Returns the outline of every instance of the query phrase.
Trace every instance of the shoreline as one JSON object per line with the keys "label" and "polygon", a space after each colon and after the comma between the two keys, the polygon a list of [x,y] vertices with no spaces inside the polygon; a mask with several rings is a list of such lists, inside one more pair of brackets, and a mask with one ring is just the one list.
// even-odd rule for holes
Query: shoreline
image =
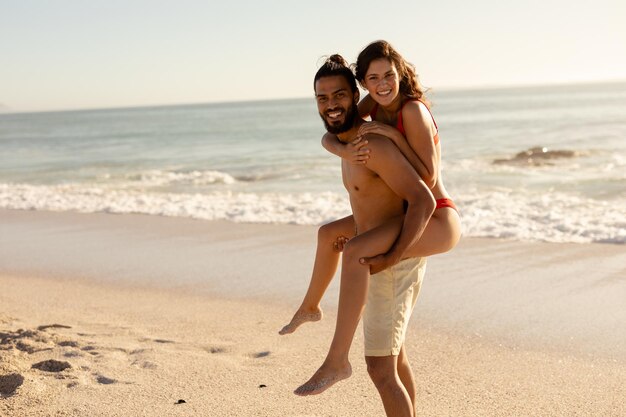
{"label": "shoreline", "polygon": [[[382,405],[362,363],[362,332],[358,329],[351,354],[354,376],[319,396],[302,399],[290,393],[320,365],[334,330],[338,278],[333,281],[323,302],[325,317],[320,323],[306,324],[292,336],[277,336],[277,332],[291,317],[307,286],[315,247],[316,227],[228,223],[138,215],[86,214],[0,210],[0,338],[7,342],[0,345],[0,415],[205,415],[208,408],[217,416],[353,416],[356,409],[369,416],[382,415]],[[609,244],[558,244],[465,238],[453,252],[429,258],[425,283],[408,331],[407,347],[418,382],[419,416],[471,415],[618,416],[626,412],[622,388],[626,383],[626,344],[619,330],[626,320],[623,302],[626,297],[626,248]],[[31,368],[33,364],[50,359],[69,362],[73,367],[54,374]],[[38,330],[39,326],[53,324],[72,327]],[[22,382],[10,392],[21,376]]]}

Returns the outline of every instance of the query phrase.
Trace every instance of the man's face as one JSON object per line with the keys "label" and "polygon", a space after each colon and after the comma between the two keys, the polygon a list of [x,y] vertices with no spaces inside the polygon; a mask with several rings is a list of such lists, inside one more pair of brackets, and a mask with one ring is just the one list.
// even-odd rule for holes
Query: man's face
{"label": "man's face", "polygon": [[316,98],[319,114],[323,121],[328,132],[335,134],[344,133],[352,128],[358,115],[358,109],[356,103],[358,99],[358,93],[353,93],[347,80],[342,76],[330,76],[323,77],[316,81],[315,86]]}

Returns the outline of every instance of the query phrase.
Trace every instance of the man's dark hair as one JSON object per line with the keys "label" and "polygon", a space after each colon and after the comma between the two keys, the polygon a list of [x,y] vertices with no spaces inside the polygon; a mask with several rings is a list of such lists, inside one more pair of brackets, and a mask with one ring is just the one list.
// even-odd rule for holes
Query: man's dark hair
{"label": "man's dark hair", "polygon": [[315,90],[315,84],[320,78],[332,76],[343,76],[351,87],[352,93],[354,93],[358,91],[355,77],[348,64],[342,56],[338,54],[334,54],[327,58],[323,65],[319,69],[315,75],[314,80],[314,92]]}

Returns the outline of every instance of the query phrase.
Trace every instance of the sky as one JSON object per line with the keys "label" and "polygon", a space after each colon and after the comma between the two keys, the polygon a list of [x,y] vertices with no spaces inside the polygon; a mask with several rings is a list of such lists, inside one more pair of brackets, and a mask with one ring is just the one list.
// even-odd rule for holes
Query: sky
{"label": "sky", "polygon": [[0,109],[7,111],[37,111],[313,97],[312,79],[324,56],[339,52],[351,63],[368,43],[378,39],[388,40],[417,70],[423,84],[434,90],[626,80],[626,0],[472,0],[406,0],[386,1],[192,0],[167,1],[157,0],[0,0]]}

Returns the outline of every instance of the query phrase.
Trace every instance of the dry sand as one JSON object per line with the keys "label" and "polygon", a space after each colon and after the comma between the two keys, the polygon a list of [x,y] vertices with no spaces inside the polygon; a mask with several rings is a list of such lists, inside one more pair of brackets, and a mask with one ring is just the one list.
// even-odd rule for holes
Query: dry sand
{"label": "dry sand", "polygon": [[[384,416],[382,407],[362,360],[362,335],[358,331],[351,355],[355,374],[319,396],[302,398],[291,393],[319,367],[332,337],[337,286],[333,284],[323,305],[327,316],[321,322],[306,325],[293,335],[279,336],[276,332],[289,320],[307,285],[314,249],[315,227],[248,225],[143,216],[0,211],[0,416]],[[487,239],[465,239],[452,253],[430,258],[425,284],[409,332],[407,347],[418,382],[418,416],[626,416],[626,247],[615,245],[578,245],[511,242]]]}

